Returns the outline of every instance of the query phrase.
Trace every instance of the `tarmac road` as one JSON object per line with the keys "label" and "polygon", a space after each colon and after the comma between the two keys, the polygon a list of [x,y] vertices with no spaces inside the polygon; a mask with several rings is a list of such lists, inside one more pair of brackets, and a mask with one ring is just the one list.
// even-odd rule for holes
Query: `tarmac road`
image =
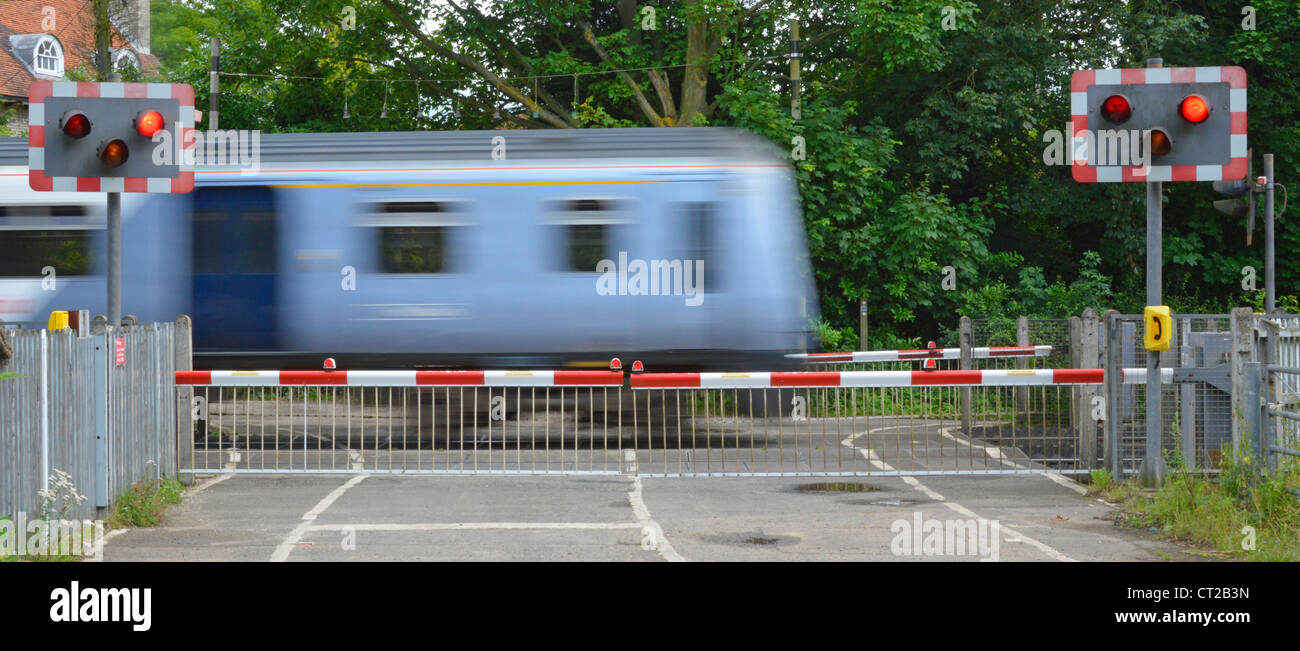
{"label": "tarmac road", "polygon": [[[838,455],[845,466],[874,474],[853,477],[639,477],[622,473],[618,457],[607,475],[567,476],[476,475],[397,475],[350,471],[346,466],[329,475],[224,474],[202,479],[156,528],[128,530],[111,538],[103,550],[106,561],[466,561],[611,561],[876,560],[1127,561],[1198,558],[1177,547],[1113,525],[1113,508],[1083,494],[1081,487],[1060,475],[996,474],[897,476],[893,472],[988,467],[1034,467],[1014,451],[964,440],[938,421],[905,429],[851,432],[807,452],[806,441],[782,443],[766,451],[786,455],[802,449],[805,461]],[[638,472],[676,468],[677,455],[695,455],[688,463],[698,464],[700,449],[644,449],[636,451]],[[720,465],[726,455],[732,467],[745,468],[751,449],[704,450]],[[955,545],[930,534],[959,530]],[[960,545],[963,524],[969,523],[970,545]],[[667,464],[648,457],[667,454]],[[977,546],[976,530],[986,536]]]}

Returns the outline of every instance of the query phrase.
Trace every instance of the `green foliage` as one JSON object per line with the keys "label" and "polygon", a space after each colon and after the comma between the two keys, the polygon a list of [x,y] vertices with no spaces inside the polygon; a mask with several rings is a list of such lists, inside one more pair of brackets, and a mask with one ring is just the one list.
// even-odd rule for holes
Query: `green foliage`
{"label": "green foliage", "polygon": [[[1066,128],[1070,112],[1068,78],[1074,69],[1141,66],[1148,56],[1163,56],[1166,66],[1243,65],[1250,81],[1251,139],[1258,154],[1273,150],[1281,177],[1300,166],[1300,127],[1294,119],[1300,87],[1290,81],[1300,61],[1300,7],[1290,0],[1257,0],[1257,29],[1242,30],[1241,4],[1227,0],[1094,0],[1086,3],[929,0],[851,3],[834,0],[664,0],[656,3],[656,29],[641,29],[637,3],[533,0],[500,3],[434,3],[399,0],[354,4],[355,23],[347,25],[342,4],[272,0],[154,1],[155,47],[171,78],[195,85],[199,105],[207,105],[208,37],[220,38],[222,70],[246,76],[222,76],[222,126],[272,132],[699,125],[735,126],[765,136],[786,153],[802,148],[802,159],[793,159],[827,343],[840,331],[840,348],[855,340],[858,299],[869,300],[872,336],[927,340],[947,334],[961,315],[1067,317],[1087,308],[1137,311],[1144,302],[1144,191],[1138,184],[1078,184],[1066,166],[1044,165],[1045,137]],[[1164,295],[1176,312],[1217,312],[1259,300],[1240,288],[1242,267],[1263,268],[1261,246],[1245,247],[1241,223],[1213,211],[1210,184],[1172,183],[1165,186]],[[792,119],[786,19],[800,17],[803,116]],[[1283,296],[1296,295],[1300,258],[1279,254],[1277,287]],[[1300,243],[1300,222],[1284,219],[1278,223],[1278,252]],[[956,290],[941,287],[945,267],[955,271]]]}
{"label": "green foliage", "polygon": [[[1222,553],[1240,555],[1249,560],[1274,561],[1300,561],[1300,500],[1287,490],[1300,484],[1300,476],[1294,463],[1284,461],[1276,473],[1260,469],[1250,449],[1246,447],[1235,453],[1229,449],[1223,450],[1217,476],[1207,475],[1186,467],[1181,455],[1174,451],[1167,455],[1169,474],[1164,485],[1152,495],[1145,495],[1131,487],[1125,499],[1123,521],[1159,532],[1172,538],[1209,546]],[[1250,531],[1254,534],[1253,549],[1247,549]]]}
{"label": "green foliage", "polygon": [[10,128],[9,124],[16,118],[16,107],[9,107],[5,108],[0,104],[0,137],[8,137],[25,135],[17,130]]}
{"label": "green foliage", "polygon": [[108,523],[111,528],[140,527],[154,526],[160,523],[166,505],[180,502],[184,487],[176,478],[142,480],[135,482],[131,488],[121,494],[116,501]]}

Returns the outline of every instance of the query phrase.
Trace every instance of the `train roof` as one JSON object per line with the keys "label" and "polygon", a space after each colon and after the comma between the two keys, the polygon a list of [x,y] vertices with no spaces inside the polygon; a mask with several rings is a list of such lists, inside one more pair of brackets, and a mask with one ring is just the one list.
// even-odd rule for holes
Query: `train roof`
{"label": "train roof", "polygon": [[[380,161],[492,161],[493,138],[500,136],[506,138],[508,160],[640,159],[709,160],[732,162],[783,162],[782,154],[772,143],[756,135],[736,129],[717,127],[675,128],[563,129],[459,131],[306,133],[264,134],[260,135],[260,161],[262,165],[319,161],[345,162]],[[27,138],[23,137],[0,138],[0,166],[26,166],[28,158]]]}

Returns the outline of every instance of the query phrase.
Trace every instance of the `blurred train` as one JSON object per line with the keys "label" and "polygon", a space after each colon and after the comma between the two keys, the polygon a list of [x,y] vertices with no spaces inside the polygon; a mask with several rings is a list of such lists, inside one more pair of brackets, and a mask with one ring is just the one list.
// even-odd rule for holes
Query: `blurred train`
{"label": "blurred train", "polygon": [[[344,368],[441,367],[605,367],[612,356],[643,360],[651,370],[772,367],[807,343],[817,306],[792,170],[767,142],[743,131],[693,128],[262,135],[255,164],[198,165],[194,191],[187,194],[123,194],[122,309],[145,323],[191,314],[197,368],[317,367],[330,355]],[[26,138],[0,138],[0,320],[41,323],[56,308],[106,313],[104,262],[104,193],[35,192],[28,188]]]}

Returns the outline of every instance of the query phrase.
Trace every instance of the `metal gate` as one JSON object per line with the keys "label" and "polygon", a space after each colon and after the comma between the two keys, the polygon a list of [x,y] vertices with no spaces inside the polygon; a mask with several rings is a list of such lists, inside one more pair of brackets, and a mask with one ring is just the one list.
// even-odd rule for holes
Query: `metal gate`
{"label": "metal gate", "polygon": [[968,474],[1085,473],[1097,463],[1080,454],[1080,436],[1071,425],[1072,388],[1102,383],[1102,369],[1005,368],[936,370],[889,370],[731,373],[625,373],[612,371],[178,371],[177,384],[193,391],[192,408],[180,429],[182,473],[629,474],[648,476],[835,476]]}

